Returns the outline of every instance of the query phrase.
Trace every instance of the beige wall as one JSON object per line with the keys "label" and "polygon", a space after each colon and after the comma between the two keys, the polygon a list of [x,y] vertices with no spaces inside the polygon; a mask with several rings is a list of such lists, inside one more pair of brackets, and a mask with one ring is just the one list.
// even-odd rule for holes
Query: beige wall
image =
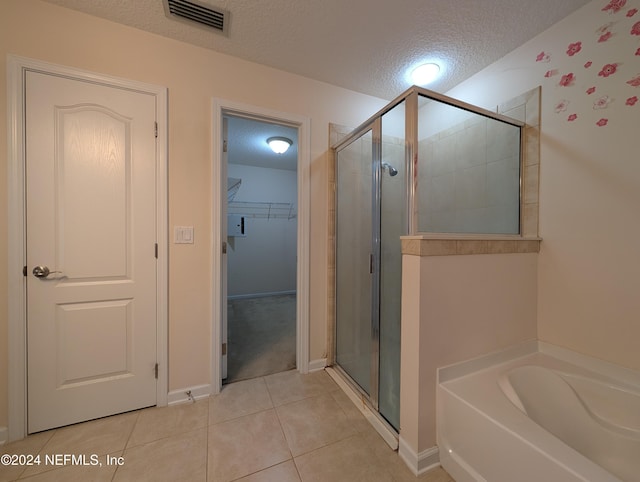
{"label": "beige wall", "polygon": [[[311,135],[310,360],[321,359],[326,355],[327,240],[328,122],[356,126],[384,105],[384,101],[161,37],[75,12],[36,0],[3,0],[0,21],[0,92],[6,92],[6,54],[13,54],[63,65],[169,87],[169,225],[194,225],[196,243],[192,245],[170,245],[169,314],[169,390],[210,383],[211,271],[203,267],[210,266],[211,172],[211,98],[216,97],[311,118]],[[7,426],[7,276],[0,276],[0,426]],[[6,186],[7,159],[6,98],[4,93],[0,100],[0,185]],[[0,273],[7,273],[7,231],[7,200],[4,194],[0,199]]]}
{"label": "beige wall", "polygon": [[[640,36],[631,33],[633,26],[640,21],[640,13],[631,16],[632,9],[640,10],[640,0],[628,0],[623,9],[615,13],[601,10],[607,3],[595,0],[452,90],[449,95],[474,104],[490,108],[538,85],[542,85],[541,157],[540,178],[540,234],[543,239],[539,260],[538,338],[542,340],[634,369],[640,370],[640,297],[638,293],[640,274],[640,252],[638,240],[640,235],[640,163],[638,159],[638,127],[640,123],[640,102],[626,101],[640,95],[640,87],[632,85],[640,75]],[[606,76],[600,73],[606,64],[616,64],[616,73]],[[568,55],[569,44],[581,42],[579,52]],[[573,74],[573,81],[562,82],[563,76]],[[608,119],[605,126],[597,126],[599,119]]]}
{"label": "beige wall", "polygon": [[401,417],[401,437],[418,454],[434,446],[436,442],[435,403],[437,368],[511,346],[518,343],[536,338],[537,253],[494,254],[439,256],[403,256],[402,332]]}

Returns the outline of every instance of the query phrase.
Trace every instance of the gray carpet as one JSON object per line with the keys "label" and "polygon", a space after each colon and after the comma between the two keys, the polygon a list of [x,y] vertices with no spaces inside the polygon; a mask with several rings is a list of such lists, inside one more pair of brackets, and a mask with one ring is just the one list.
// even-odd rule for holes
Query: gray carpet
{"label": "gray carpet", "polygon": [[227,376],[226,383],[254,378],[293,369],[296,365],[296,294],[253,298],[228,300],[228,339]]}

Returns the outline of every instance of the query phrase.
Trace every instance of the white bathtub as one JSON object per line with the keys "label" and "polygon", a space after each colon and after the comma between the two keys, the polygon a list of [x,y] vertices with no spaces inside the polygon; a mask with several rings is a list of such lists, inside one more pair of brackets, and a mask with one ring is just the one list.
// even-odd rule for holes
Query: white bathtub
{"label": "white bathtub", "polygon": [[640,374],[573,353],[547,344],[531,342],[508,351],[439,370],[439,382],[437,392],[437,429],[441,463],[457,482],[477,481],[558,482],[573,481],[640,482]]}

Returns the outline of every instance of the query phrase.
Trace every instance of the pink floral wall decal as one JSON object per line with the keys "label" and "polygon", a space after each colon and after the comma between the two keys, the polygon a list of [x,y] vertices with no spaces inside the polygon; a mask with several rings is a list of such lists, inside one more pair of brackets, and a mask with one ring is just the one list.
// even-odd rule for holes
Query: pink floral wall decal
{"label": "pink floral wall decal", "polygon": [[559,83],[560,86],[567,87],[573,85],[575,80],[575,77],[573,73],[568,73],[570,74],[563,75]]}
{"label": "pink floral wall decal", "polygon": [[582,42],[578,41],[579,42],[572,43],[568,45],[567,52],[566,50],[567,55],[572,56],[578,53],[582,48]]}
{"label": "pink floral wall decal", "polygon": [[617,70],[618,64],[613,63],[615,64],[607,64],[603,66],[601,70],[598,74],[598,76],[605,77],[607,77],[614,74]]}
{"label": "pink floral wall decal", "polygon": [[549,88],[548,93],[556,93],[547,108],[559,115],[558,120],[593,128],[607,126],[608,130],[615,127],[615,116],[624,109],[627,115],[636,115],[640,106],[640,90],[631,91],[640,87],[640,34],[640,0],[597,0],[591,8],[589,24],[567,28],[565,34],[546,45],[542,44],[538,46],[536,62],[548,64],[536,66],[536,70]]}
{"label": "pink floral wall decal", "polygon": [[613,35],[611,31],[608,31],[599,37],[598,42],[601,43],[606,41],[610,39],[612,35]]}
{"label": "pink floral wall decal", "polygon": [[616,22],[609,22],[607,23],[602,25],[596,30],[596,34],[602,35],[609,31],[613,25],[615,25]]}
{"label": "pink floral wall decal", "polygon": [[593,109],[603,109],[607,108],[610,103],[611,103],[613,99],[612,100],[609,96],[605,95],[596,100],[596,101],[593,105]]}
{"label": "pink floral wall decal", "polygon": [[549,62],[550,60],[550,55],[548,54],[543,51],[539,53],[536,58],[536,62]]}
{"label": "pink floral wall decal", "polygon": [[626,0],[611,0],[608,5],[607,5],[601,10],[603,11],[607,11],[611,14],[616,13],[622,9],[625,5],[626,4]]}

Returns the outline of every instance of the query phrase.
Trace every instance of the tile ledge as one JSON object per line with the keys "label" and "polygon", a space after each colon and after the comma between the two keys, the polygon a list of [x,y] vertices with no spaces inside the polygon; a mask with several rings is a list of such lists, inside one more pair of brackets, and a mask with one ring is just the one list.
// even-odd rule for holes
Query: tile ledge
{"label": "tile ledge", "polygon": [[418,256],[438,256],[492,254],[529,253],[539,253],[541,238],[536,237],[478,235],[456,235],[426,234],[424,235],[401,236],[402,254]]}
{"label": "tile ledge", "polygon": [[401,239],[407,239],[420,240],[425,239],[429,240],[433,239],[442,240],[496,240],[527,241],[531,240],[536,241],[541,241],[542,237],[501,234],[476,234],[454,233],[423,233],[421,234],[400,236]]}

